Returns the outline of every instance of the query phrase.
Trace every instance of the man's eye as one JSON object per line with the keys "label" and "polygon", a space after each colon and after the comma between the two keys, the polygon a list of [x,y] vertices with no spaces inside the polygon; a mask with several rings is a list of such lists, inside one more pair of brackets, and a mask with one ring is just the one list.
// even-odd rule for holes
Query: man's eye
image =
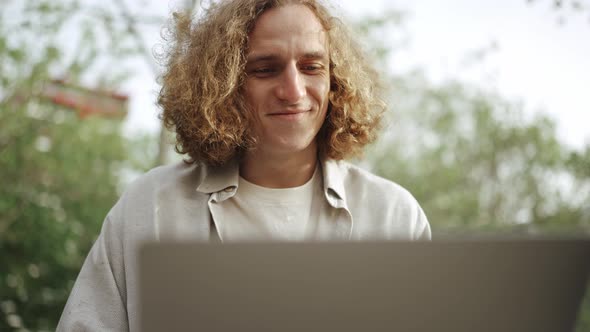
{"label": "man's eye", "polygon": [[305,65],[301,67],[301,70],[312,73],[320,71],[322,69],[322,65],[312,64],[310,65]]}
{"label": "man's eye", "polygon": [[276,72],[276,69],[271,67],[263,67],[259,68],[256,68],[252,70],[252,73],[256,75],[268,75],[272,74]]}

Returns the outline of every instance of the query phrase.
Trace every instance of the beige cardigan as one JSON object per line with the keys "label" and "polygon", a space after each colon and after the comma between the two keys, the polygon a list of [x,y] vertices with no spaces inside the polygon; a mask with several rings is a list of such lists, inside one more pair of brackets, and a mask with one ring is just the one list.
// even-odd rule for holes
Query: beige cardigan
{"label": "beige cardigan", "polygon": [[[215,223],[215,204],[235,195],[238,182],[238,165],[234,163],[219,168],[179,163],[153,169],[132,184],[107,215],[100,234],[89,254],[76,281],[57,327],[57,331],[139,331],[138,256],[139,244],[148,241],[158,241],[162,239],[179,240],[210,241],[210,225]],[[431,236],[430,226],[424,213],[412,195],[397,184],[374,175],[346,162],[327,160],[321,163],[325,198],[337,216],[336,221],[320,223],[317,240],[428,240]]]}

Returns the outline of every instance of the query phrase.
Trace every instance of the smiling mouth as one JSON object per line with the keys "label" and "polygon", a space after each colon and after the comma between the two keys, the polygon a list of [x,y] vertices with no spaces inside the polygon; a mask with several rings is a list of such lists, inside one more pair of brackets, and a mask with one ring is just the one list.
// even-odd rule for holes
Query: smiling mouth
{"label": "smiling mouth", "polygon": [[286,117],[291,116],[296,116],[305,113],[309,112],[311,110],[301,110],[297,111],[289,111],[281,112],[269,113],[268,116],[282,116]]}

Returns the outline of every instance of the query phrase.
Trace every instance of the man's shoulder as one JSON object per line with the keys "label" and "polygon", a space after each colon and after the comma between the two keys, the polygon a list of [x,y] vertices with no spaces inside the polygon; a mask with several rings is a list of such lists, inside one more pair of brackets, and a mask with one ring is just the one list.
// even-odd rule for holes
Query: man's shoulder
{"label": "man's shoulder", "polygon": [[344,195],[351,213],[356,220],[358,229],[371,233],[371,230],[380,229],[380,233],[374,236],[384,236],[388,238],[411,239],[430,239],[431,233],[427,218],[415,197],[405,188],[393,181],[376,175],[361,167],[347,162],[337,162],[340,175],[342,179]]}
{"label": "man's shoulder", "polygon": [[196,188],[204,176],[204,167],[198,163],[191,164],[181,161],[176,163],[172,164],[155,167],[138,177],[130,183],[126,190],[127,194],[134,195],[139,194],[144,194],[158,190],[162,190],[168,188],[173,188],[177,190]]}
{"label": "man's shoulder", "polygon": [[340,170],[343,181],[346,187],[365,192],[371,194],[383,195],[391,197],[393,195],[398,196],[401,198],[415,200],[409,191],[394,181],[387,179],[375,174],[364,168],[346,161],[339,161],[335,162]]}

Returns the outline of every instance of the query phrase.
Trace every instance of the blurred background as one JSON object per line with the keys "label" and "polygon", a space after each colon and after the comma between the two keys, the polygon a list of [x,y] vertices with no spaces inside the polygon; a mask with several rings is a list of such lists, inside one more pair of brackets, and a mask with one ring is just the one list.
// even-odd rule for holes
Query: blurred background
{"label": "blurred background", "polygon": [[[432,225],[434,237],[503,235],[536,236],[590,236],[590,54],[590,4],[584,1],[530,0],[473,1],[397,0],[342,0],[332,3],[365,46],[382,75],[390,108],[381,138],[367,150],[365,158],[354,162],[409,189],[422,205]],[[155,100],[159,89],[157,78],[162,69],[157,59],[168,47],[162,40],[171,10],[190,10],[197,16],[201,11],[199,1],[135,0],[2,0],[0,10],[0,267],[0,331],[53,331],[86,254],[99,232],[104,217],[128,183],[151,167],[180,160],[173,152],[173,135],[161,131]],[[590,331],[590,299],[586,296],[576,331]]]}

